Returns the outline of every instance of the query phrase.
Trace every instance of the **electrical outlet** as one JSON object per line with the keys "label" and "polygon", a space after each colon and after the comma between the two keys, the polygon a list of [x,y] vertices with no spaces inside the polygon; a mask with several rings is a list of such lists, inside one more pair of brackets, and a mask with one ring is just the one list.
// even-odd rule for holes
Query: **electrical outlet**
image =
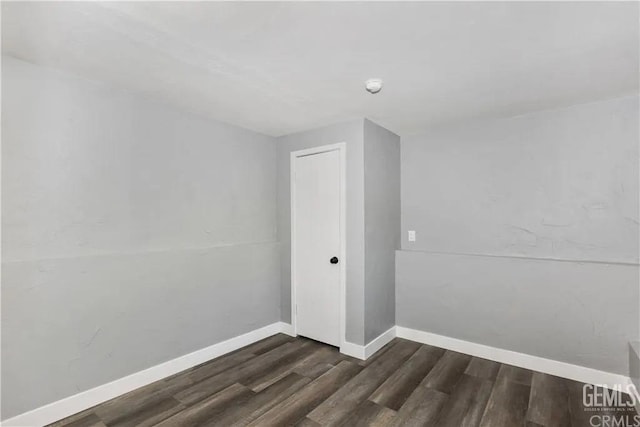
{"label": "electrical outlet", "polygon": [[408,233],[408,241],[411,242],[415,242],[416,240],[416,231],[414,230],[409,230]]}

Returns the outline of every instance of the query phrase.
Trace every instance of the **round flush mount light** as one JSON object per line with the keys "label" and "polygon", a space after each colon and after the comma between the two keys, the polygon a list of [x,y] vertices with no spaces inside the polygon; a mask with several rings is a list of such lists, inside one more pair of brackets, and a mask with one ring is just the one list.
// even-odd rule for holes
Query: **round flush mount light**
{"label": "round flush mount light", "polygon": [[368,79],[365,83],[365,87],[368,92],[372,94],[375,94],[381,91],[383,84],[382,80],[377,78],[370,78],[372,79]]}

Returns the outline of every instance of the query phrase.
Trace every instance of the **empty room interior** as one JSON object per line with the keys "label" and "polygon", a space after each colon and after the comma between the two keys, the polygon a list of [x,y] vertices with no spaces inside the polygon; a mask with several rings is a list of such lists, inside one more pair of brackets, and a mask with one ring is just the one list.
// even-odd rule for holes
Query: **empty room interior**
{"label": "empty room interior", "polygon": [[1,1],[1,117],[1,308],[0,425],[10,427],[259,426],[640,427],[640,266],[639,262],[640,136],[640,2],[544,2],[208,2],[204,1],[38,2]]}

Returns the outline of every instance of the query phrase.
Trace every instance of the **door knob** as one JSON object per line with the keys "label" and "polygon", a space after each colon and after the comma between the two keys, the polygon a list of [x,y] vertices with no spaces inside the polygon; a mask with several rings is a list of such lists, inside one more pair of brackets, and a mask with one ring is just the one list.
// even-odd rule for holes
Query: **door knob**
{"label": "door knob", "polygon": [[339,260],[338,258],[334,256],[334,257],[331,258],[330,261],[331,264],[336,264],[340,261]]}

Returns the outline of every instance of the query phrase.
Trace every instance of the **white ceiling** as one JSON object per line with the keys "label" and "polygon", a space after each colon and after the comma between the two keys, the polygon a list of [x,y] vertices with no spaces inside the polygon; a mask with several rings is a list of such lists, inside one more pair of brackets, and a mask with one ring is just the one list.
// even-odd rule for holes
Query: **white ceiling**
{"label": "white ceiling", "polygon": [[[431,125],[463,119],[510,115],[638,92],[639,31],[638,2],[446,2],[411,3],[177,2],[74,2],[52,3],[2,2],[2,52],[31,62],[62,69],[146,94],[197,113],[271,135],[281,135],[338,121],[366,116],[402,135],[418,132]],[[369,95],[363,88],[368,77],[382,77],[386,85],[380,95]]]}

